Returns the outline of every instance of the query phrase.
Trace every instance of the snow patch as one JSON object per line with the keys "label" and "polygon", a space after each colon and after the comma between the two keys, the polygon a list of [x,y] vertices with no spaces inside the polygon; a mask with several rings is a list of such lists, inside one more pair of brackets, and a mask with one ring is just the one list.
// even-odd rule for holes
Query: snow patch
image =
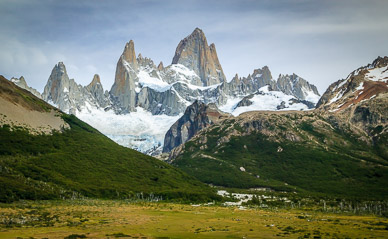
{"label": "snow patch", "polygon": [[134,70],[129,63],[122,58],[122,62],[124,66],[127,71],[128,72],[132,72],[130,71],[135,72]]}
{"label": "snow patch", "polygon": [[316,94],[312,91],[310,91],[304,88],[302,88],[302,90],[305,96],[305,100],[308,101],[313,102],[311,103],[317,104],[318,100],[319,102],[320,96]]}
{"label": "snow patch", "polygon": [[386,66],[384,67],[371,69],[370,68],[369,73],[368,72],[365,76],[368,80],[377,81],[383,81],[388,82],[388,66]]}
{"label": "snow patch", "polygon": [[335,97],[332,98],[329,102],[329,104],[331,104],[335,102],[341,98],[343,94],[342,91],[342,90],[338,92]]}
{"label": "snow patch", "polygon": [[203,91],[215,89],[223,83],[216,84],[209,86],[199,86],[188,83],[184,81],[176,81],[178,82],[174,82],[173,85],[177,84],[178,83],[186,85],[186,86],[192,90],[199,90]]}
{"label": "snow patch", "polygon": [[334,92],[336,90],[340,88],[346,83],[347,83],[349,76],[347,79],[343,79],[342,82],[341,82],[337,85],[336,85],[332,91]]}
{"label": "snow patch", "polygon": [[198,77],[196,73],[192,70],[189,69],[185,66],[181,64],[172,64],[170,67],[171,70],[176,72],[176,74],[185,75],[183,76],[190,77]]}
{"label": "snow patch", "polygon": [[221,111],[231,113],[235,109],[237,105],[243,98],[244,97],[231,97],[227,99],[226,103],[221,106],[218,107]]}
{"label": "snow patch", "polygon": [[[248,106],[243,106],[235,108],[231,108],[230,106],[232,102],[229,103],[228,107],[220,107],[220,109],[224,111],[233,114],[235,117],[245,112],[252,111],[263,111],[270,110],[268,111],[287,110],[308,110],[307,104],[299,103],[292,103],[291,100],[296,98],[292,97],[294,96],[284,94],[283,92],[277,91],[270,91],[269,86],[265,86],[259,89],[260,94],[256,94],[249,100],[253,103]],[[281,109],[277,108],[283,103],[285,108]]]}
{"label": "snow patch", "polygon": [[356,91],[365,89],[364,88],[364,82],[362,82],[355,90]]}
{"label": "snow patch", "polygon": [[[147,87],[155,90],[159,92],[163,92],[168,90],[172,87],[167,83],[160,79],[155,77],[151,77],[146,71],[141,71],[138,73],[139,83],[142,87]],[[138,87],[134,89],[137,92],[136,90],[139,90]]]}

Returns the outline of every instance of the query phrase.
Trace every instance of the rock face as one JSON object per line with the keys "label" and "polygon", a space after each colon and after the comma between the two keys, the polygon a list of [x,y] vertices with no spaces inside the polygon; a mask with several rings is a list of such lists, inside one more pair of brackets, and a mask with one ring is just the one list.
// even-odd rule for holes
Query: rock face
{"label": "rock face", "polygon": [[26,90],[27,90],[37,97],[41,99],[42,99],[42,97],[40,93],[35,89],[31,87],[28,86],[23,76],[22,75],[19,79],[17,78],[11,78],[11,80],[10,81],[14,83],[16,85]]}
{"label": "rock face", "polygon": [[211,104],[207,105],[198,101],[196,101],[187,108],[183,116],[170,128],[165,137],[164,142],[163,152],[169,152],[174,148],[185,142],[194,136],[197,132],[206,127],[230,116],[229,114],[224,113],[219,110],[215,104]]}
{"label": "rock face", "polygon": [[226,81],[226,78],[223,72],[220,62],[219,61],[214,43],[208,46],[207,40],[202,30],[197,27],[192,33],[192,34],[182,40],[178,45],[174,56],[171,64],[181,64],[192,70],[200,77],[201,81],[201,86],[208,86],[220,83]]}

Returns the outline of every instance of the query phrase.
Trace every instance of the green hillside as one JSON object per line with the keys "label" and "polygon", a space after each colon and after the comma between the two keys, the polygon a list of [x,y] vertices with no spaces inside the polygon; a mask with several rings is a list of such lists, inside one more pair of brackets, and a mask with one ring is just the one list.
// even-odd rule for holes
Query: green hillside
{"label": "green hillside", "polygon": [[[73,116],[62,113],[58,113],[72,128],[48,135],[31,135],[26,128],[12,126],[5,124],[0,127],[0,202],[8,202],[20,199],[52,199],[77,197],[112,198],[148,197],[153,195],[167,199],[185,201],[210,200],[217,197],[210,188],[182,171],[149,156],[144,155],[136,151],[120,146],[90,126]],[[0,82],[1,96],[29,107],[49,111],[51,107],[28,92],[12,85],[3,78]]]}
{"label": "green hillside", "polygon": [[172,164],[206,183],[233,188],[248,188],[267,187],[280,191],[295,191],[301,193],[357,198],[374,199],[388,199],[388,180],[387,133],[381,134],[374,138],[374,144],[361,141],[359,137],[366,135],[356,135],[344,130],[333,118],[326,118],[317,113],[294,113],[286,114],[257,112],[249,116],[242,116],[236,119],[228,120],[200,132],[198,136],[189,141],[183,146]]}

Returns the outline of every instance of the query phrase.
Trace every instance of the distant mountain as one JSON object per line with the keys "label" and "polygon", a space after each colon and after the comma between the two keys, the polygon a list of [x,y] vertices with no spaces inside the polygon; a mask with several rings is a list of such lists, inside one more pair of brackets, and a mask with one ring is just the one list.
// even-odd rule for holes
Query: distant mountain
{"label": "distant mountain", "polygon": [[[188,141],[172,150],[169,157],[169,162],[206,183],[235,188],[253,188],[262,187],[304,193],[368,199],[386,199],[388,195],[387,185],[388,181],[388,116],[387,57],[378,58],[371,64],[352,72],[347,79],[332,84],[322,97],[317,109],[309,111],[265,111],[247,112],[235,117],[228,117],[200,130]],[[240,102],[244,106],[253,104],[251,98],[264,96],[259,93]],[[280,94],[275,91],[268,91],[272,94]]]}
{"label": "distant mountain", "polygon": [[385,93],[388,91],[388,57],[378,57],[373,63],[366,65],[368,66],[361,67],[349,74],[347,78],[338,81],[330,85],[317,104],[317,108],[328,110],[333,112],[337,111],[341,111],[349,109],[353,106],[378,96],[381,94],[383,98]]}
{"label": "distant mountain", "polygon": [[[197,28],[178,44],[171,65],[165,66],[161,62],[157,67],[152,60],[139,54],[136,58],[135,45],[132,40],[127,43],[117,63],[115,80],[109,92],[103,90],[99,80],[93,80],[94,87],[79,85],[67,75],[65,65],[61,62],[55,66],[49,78],[42,96],[45,101],[53,104],[65,112],[75,114],[88,123],[121,144],[149,154],[159,154],[163,149],[164,135],[174,122],[183,115],[187,107],[197,100],[207,104],[214,103],[219,108],[230,113],[234,111],[238,103],[245,97],[257,93],[263,86],[270,85],[272,90],[281,92],[303,105],[297,110],[305,110],[313,107],[320,97],[317,88],[295,74],[289,75],[280,75],[277,80],[273,79],[268,67],[254,70],[252,75],[240,78],[236,75],[228,83],[219,60],[214,42],[209,46],[205,35],[201,29]],[[149,113],[159,119],[158,123],[160,127],[152,132],[144,133],[135,133],[137,128],[142,128],[145,122],[139,122],[142,126],[136,127],[134,120],[142,117],[150,119]],[[108,121],[115,127],[126,128],[125,132],[116,133],[115,129],[100,124],[101,120]],[[280,107],[282,111],[290,105],[287,99]],[[238,112],[254,109],[250,107],[240,108]],[[132,125],[122,124],[127,121],[133,121]],[[266,105],[267,101],[262,101],[259,105]],[[162,114],[164,121],[160,120]],[[97,114],[100,119],[96,119]]]}
{"label": "distant mountain", "polygon": [[[68,115],[64,113],[0,76],[0,202],[9,202],[21,199],[54,199],[88,197],[97,198],[129,198],[141,194],[146,197],[152,194],[156,197],[173,200],[207,201],[217,198],[211,189],[190,176],[167,164],[133,150],[118,145],[87,124],[81,121],[73,115]],[[98,76],[86,89],[78,87],[66,78],[64,68],[59,64],[53,73],[63,76],[62,82],[52,81],[52,84],[62,84],[57,87],[61,89],[66,88],[70,90],[74,86],[78,90],[88,90],[92,93],[98,86]],[[62,91],[55,91],[56,87],[46,87],[45,96],[52,100],[57,100]],[[57,103],[68,106],[74,103],[71,93],[69,101]]]}

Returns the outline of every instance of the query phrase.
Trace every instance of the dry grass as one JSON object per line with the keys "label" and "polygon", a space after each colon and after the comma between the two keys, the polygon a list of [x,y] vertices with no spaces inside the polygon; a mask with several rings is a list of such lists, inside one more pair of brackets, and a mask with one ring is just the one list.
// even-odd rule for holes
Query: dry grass
{"label": "dry grass", "polygon": [[113,238],[117,237],[136,238],[156,238],[160,237],[175,238],[270,238],[280,237],[301,238],[388,238],[388,219],[374,216],[340,215],[309,211],[291,210],[280,210],[276,211],[257,209],[240,210],[236,208],[216,206],[197,206],[162,203],[133,203],[121,201],[85,200],[84,201],[38,202],[32,202],[3,205],[0,209],[0,238],[63,238],[72,234],[83,235],[89,238]]}

